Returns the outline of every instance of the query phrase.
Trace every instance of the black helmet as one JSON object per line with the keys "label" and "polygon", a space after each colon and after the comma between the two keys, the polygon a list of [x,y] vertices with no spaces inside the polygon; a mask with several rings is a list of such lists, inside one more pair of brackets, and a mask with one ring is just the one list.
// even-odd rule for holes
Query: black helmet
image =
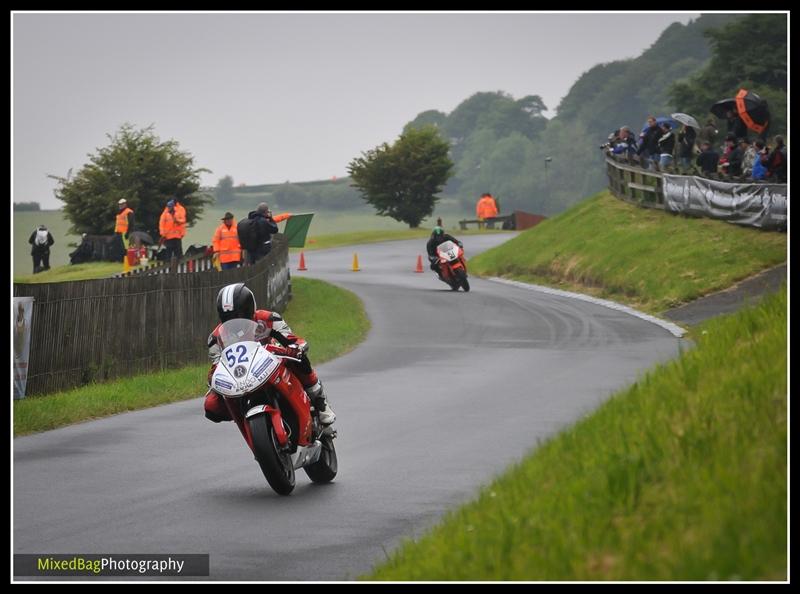
{"label": "black helmet", "polygon": [[251,290],[246,287],[243,283],[235,283],[223,287],[219,292],[217,297],[216,306],[220,321],[224,323],[229,320],[238,318],[249,319],[253,319],[256,308],[256,304],[254,296]]}

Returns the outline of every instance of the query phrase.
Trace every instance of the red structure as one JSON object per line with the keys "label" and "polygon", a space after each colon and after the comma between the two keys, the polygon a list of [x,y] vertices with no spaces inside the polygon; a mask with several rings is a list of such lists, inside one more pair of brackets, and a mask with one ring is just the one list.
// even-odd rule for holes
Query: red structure
{"label": "red structure", "polygon": [[520,230],[528,229],[537,225],[547,217],[522,211],[514,211],[513,215],[514,219],[515,229]]}

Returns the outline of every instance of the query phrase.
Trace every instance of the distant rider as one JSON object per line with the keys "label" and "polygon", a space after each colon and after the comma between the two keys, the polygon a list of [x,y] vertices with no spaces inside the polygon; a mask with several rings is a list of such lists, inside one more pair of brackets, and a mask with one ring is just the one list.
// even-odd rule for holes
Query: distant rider
{"label": "distant rider", "polygon": [[[298,377],[317,412],[322,425],[330,425],[335,421],[335,415],[329,405],[321,383],[307,356],[308,345],[306,341],[292,333],[291,329],[279,313],[257,309],[253,293],[241,282],[223,287],[219,292],[217,298],[217,306],[220,322],[210,335],[208,341],[209,355],[212,365],[208,375],[209,387],[212,375],[221,356],[221,348],[218,340],[221,323],[237,318],[254,320],[259,326],[256,337],[263,345],[271,343],[270,331],[274,330],[283,335],[291,344],[289,348],[294,352],[291,356],[300,359],[300,363],[285,360],[287,367]],[[214,422],[228,421],[232,420],[223,398],[210,389],[205,400],[205,417]]]}
{"label": "distant rider", "polygon": [[426,247],[430,263],[430,268],[437,273],[440,279],[442,280],[439,257],[437,251],[438,246],[447,241],[451,241],[463,248],[462,242],[445,232],[441,226],[436,226],[433,230],[430,238],[427,243]]}

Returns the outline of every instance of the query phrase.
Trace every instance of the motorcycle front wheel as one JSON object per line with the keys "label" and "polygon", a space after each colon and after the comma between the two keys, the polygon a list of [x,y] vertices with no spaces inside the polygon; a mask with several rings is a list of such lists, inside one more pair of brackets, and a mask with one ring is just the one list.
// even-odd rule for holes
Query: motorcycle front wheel
{"label": "motorcycle front wheel", "polygon": [[305,472],[314,483],[326,483],[332,481],[336,475],[338,470],[338,461],[332,437],[326,435],[321,438],[322,450],[318,461],[308,466],[304,467]]}
{"label": "motorcycle front wheel", "polygon": [[458,269],[455,273],[456,279],[456,291],[459,285],[462,287],[465,292],[468,292],[470,289],[469,281],[468,281],[466,272],[462,269]]}
{"label": "motorcycle front wheel", "polygon": [[291,458],[288,453],[282,453],[268,415],[258,415],[248,420],[253,442],[256,459],[269,485],[280,495],[289,495],[295,487],[295,473]]}

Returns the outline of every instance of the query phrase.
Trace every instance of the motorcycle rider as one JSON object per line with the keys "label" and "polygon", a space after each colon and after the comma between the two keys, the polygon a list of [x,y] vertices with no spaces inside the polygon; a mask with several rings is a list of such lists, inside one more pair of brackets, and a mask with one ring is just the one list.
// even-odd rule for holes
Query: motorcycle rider
{"label": "motorcycle rider", "polygon": [[[295,335],[280,314],[266,310],[256,309],[255,298],[251,290],[246,287],[244,283],[236,283],[223,287],[218,294],[216,304],[220,322],[209,336],[208,343],[209,355],[212,365],[208,375],[208,385],[220,359],[222,350],[219,344],[218,335],[221,324],[229,320],[239,318],[252,320],[259,325],[255,338],[264,345],[269,344],[272,339],[270,335],[272,330],[279,332],[291,343],[288,348],[292,357],[300,359],[300,364],[286,359],[286,365],[299,379],[313,404],[322,425],[331,425],[335,419],[335,415],[328,402],[322,385],[307,356],[308,345],[306,341]],[[210,389],[205,397],[205,417],[214,422],[228,421],[232,420],[223,398]]]}
{"label": "motorcycle rider", "polygon": [[455,242],[459,247],[463,248],[462,242],[445,232],[441,226],[437,226],[433,228],[431,236],[427,242],[426,247],[430,263],[430,268],[437,273],[440,280],[442,280],[439,257],[437,251],[438,246],[447,241]]}

